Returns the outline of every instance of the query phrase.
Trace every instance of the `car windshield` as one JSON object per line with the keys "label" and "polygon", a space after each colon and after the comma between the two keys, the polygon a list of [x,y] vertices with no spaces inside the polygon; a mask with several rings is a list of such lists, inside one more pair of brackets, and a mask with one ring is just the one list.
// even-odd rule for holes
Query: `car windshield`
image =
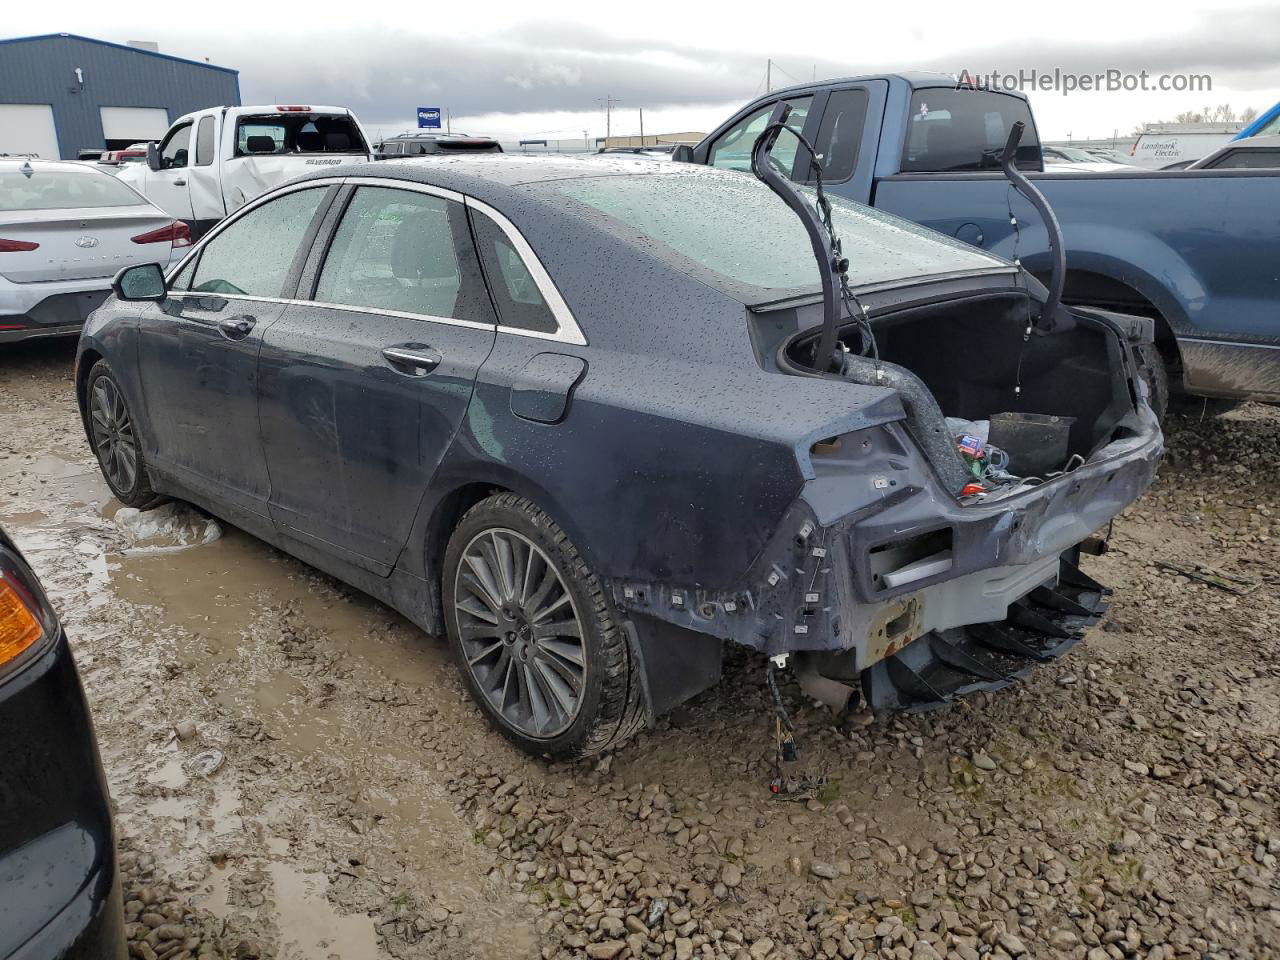
{"label": "car windshield", "polygon": [[[568,201],[567,206],[611,233],[618,234],[677,269],[717,287],[744,303],[756,304],[811,292],[820,286],[818,267],[803,222],[762,182],[740,174],[700,171],[698,175],[678,173],[602,177],[555,181],[545,188]],[[832,197],[833,223],[850,263],[850,282],[857,287],[917,277],[1010,266],[1007,262],[928,229],[859,204]],[[801,188],[811,198],[814,191]]]}
{"label": "car windshield", "polygon": [[0,172],[0,210],[7,211],[90,208],[140,205],[147,203],[143,197],[108,173],[96,171],[76,172],[44,169],[35,165],[30,176],[17,169]]}

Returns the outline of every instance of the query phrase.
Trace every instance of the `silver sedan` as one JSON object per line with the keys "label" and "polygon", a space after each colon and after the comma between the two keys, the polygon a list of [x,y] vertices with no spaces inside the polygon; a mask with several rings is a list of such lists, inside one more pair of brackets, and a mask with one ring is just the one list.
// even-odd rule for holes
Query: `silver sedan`
{"label": "silver sedan", "polygon": [[87,316],[109,295],[111,279],[122,268],[150,261],[165,267],[182,255],[191,242],[187,226],[173,219],[114,176],[81,163],[30,159],[0,159],[0,343],[79,332]]}

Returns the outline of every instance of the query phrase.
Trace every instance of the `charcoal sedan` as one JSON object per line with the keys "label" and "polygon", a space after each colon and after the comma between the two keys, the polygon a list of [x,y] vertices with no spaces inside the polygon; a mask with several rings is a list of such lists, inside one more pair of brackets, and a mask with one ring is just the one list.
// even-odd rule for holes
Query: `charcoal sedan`
{"label": "charcoal sedan", "polygon": [[1075,567],[1073,549],[1149,484],[1162,444],[1128,341],[1138,330],[1097,312],[1032,336],[1026,328],[1044,291],[1015,265],[867,208],[835,200],[832,210],[862,314],[841,324],[837,345],[849,361],[836,373],[812,368],[826,290],[801,220],[761,182],[738,173],[637,160],[495,157],[381,162],[292,182],[220,223],[168,277],[146,266],[121,273],[114,297],[90,319],[80,343],[75,383],[87,433],[115,495],[134,507],[182,496],[383,600],[432,633],[446,632],[471,696],[505,736],[539,756],[583,755],[605,748],[718,679],[724,638],[792,661],[810,685],[863,677],[874,704],[911,706],[1008,680],[1030,661],[1057,653],[1097,616],[1101,590]]}
{"label": "charcoal sedan", "polygon": [[0,529],[0,958],[7,960],[123,960],[126,954],[120,891],[109,800],[87,704],[67,640],[37,580],[11,540]]}

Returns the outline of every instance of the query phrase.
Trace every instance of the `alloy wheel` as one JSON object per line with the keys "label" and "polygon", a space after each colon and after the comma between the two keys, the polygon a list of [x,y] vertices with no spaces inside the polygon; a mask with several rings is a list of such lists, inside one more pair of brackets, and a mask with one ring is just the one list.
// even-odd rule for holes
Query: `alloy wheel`
{"label": "alloy wheel", "polygon": [[462,552],[455,580],[454,599],[459,640],[469,671],[489,704],[505,721],[527,736],[549,739],[572,725],[581,707],[587,676],[585,629],[565,581],[545,552],[525,536],[507,528],[491,528],[475,535]]}
{"label": "alloy wheel", "polygon": [[107,479],[116,491],[127,492],[133,489],[137,475],[137,448],[132,422],[118,387],[108,376],[101,376],[93,383],[90,404],[90,418],[95,450]]}

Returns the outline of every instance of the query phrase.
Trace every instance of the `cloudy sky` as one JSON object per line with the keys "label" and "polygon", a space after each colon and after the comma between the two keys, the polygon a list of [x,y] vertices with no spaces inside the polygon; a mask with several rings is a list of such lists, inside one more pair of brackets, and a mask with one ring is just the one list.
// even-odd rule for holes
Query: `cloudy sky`
{"label": "cloudy sky", "polygon": [[1280,5],[1217,6],[1209,2],[1118,3],[1112,0],[1003,3],[811,4],[645,0],[637,4],[488,1],[480,3],[326,2],[274,5],[236,0],[191,5],[73,0],[51,5],[9,4],[2,29],[10,35],[68,31],[120,42],[136,39],[158,40],[162,51],[238,68],[244,102],[319,102],[351,106],[372,133],[389,134],[413,126],[417,105],[447,107],[455,129],[504,137],[604,135],[604,98],[614,98],[613,133],[636,133],[643,107],[647,133],[711,129],[738,105],[765,90],[766,60],[772,57],[774,86],[823,78],[906,69],[1013,73],[1021,70],[1210,75],[1213,89],[1205,93],[1031,93],[1043,138],[1102,137],[1187,110],[1226,103],[1263,110],[1279,100]]}

